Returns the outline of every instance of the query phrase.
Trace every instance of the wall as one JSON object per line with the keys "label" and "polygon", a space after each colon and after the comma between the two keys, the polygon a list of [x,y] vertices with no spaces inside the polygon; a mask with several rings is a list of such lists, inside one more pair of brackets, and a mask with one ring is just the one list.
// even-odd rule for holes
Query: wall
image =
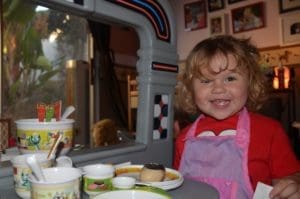
{"label": "wall", "polygon": [[[235,8],[242,7],[251,4],[259,2],[265,2],[265,28],[234,34],[234,36],[239,37],[251,37],[253,43],[257,45],[257,47],[262,48],[273,46],[278,46],[281,42],[281,32],[280,25],[281,17],[290,15],[294,15],[296,13],[300,13],[300,11],[295,11],[287,12],[283,14],[279,14],[279,0],[247,0],[239,2],[232,4],[227,4],[227,0],[224,0],[225,4],[225,8],[224,9],[212,12],[208,12],[207,18],[211,17],[210,16],[223,14],[223,13],[228,15],[228,26],[229,34],[232,34],[231,16],[231,10]],[[208,28],[199,29],[194,31],[185,31],[184,18],[184,4],[194,2],[198,0],[169,0],[172,5],[174,10],[176,14],[177,28],[177,34],[178,38],[177,45],[178,51],[177,49],[179,61],[185,60],[189,52],[194,46],[198,42],[210,36]]]}
{"label": "wall", "polygon": [[[282,45],[281,22],[282,17],[289,16],[293,16],[296,14],[300,14],[300,10],[287,12],[280,14],[279,11],[279,0],[246,0],[231,4],[227,4],[228,0],[224,0],[225,4],[225,8],[217,11],[207,13],[207,18],[218,15],[227,14],[227,34],[231,34],[240,38],[251,38],[252,42],[261,50],[263,57],[265,54],[269,55],[270,61],[269,66],[275,66],[278,61],[278,55],[287,54],[287,59],[283,61],[283,64],[294,68],[296,77],[300,77],[300,44],[289,46]],[[210,35],[208,26],[205,28],[192,31],[185,31],[184,16],[184,4],[195,2],[199,0],[169,0],[176,14],[177,28],[177,51],[178,55],[179,73],[184,67],[184,62],[188,54],[195,45],[200,41],[209,37]],[[237,8],[256,3],[258,2],[264,2],[265,10],[265,26],[264,28],[233,34],[231,19],[231,10]],[[300,106],[299,102],[300,94],[300,78],[295,78],[296,80],[293,99],[295,104],[287,102],[291,100],[291,95],[277,93],[283,98],[288,98],[282,102],[283,110],[280,117],[283,125],[289,134],[292,134],[291,139],[297,154],[300,158],[300,152],[297,135],[294,130],[290,130],[291,124],[294,120],[300,121]],[[295,117],[289,118],[289,109],[290,105],[295,111]]]}

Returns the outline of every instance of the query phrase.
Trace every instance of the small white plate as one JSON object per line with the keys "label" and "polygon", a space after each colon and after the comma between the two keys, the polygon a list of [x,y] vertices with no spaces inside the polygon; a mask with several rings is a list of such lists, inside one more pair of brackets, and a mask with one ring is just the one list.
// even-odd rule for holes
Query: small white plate
{"label": "small white plate", "polygon": [[166,168],[166,175],[164,181],[158,182],[140,182],[139,180],[139,176],[141,171],[143,167],[143,165],[130,165],[126,166],[120,167],[115,170],[116,176],[126,176],[133,177],[137,179],[137,184],[144,184],[160,188],[166,190],[174,189],[178,187],[182,184],[184,180],[182,175],[177,171],[169,168]]}
{"label": "small white plate", "polygon": [[167,195],[158,193],[141,190],[115,190],[117,191],[112,191],[106,192],[95,197],[92,199],[113,199],[111,198],[117,199],[121,199],[119,198],[126,199],[171,199],[171,197]]}

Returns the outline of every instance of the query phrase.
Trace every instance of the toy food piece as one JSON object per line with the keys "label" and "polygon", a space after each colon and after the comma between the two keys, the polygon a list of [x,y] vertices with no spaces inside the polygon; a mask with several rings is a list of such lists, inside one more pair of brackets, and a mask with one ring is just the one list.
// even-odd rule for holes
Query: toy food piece
{"label": "toy food piece", "polygon": [[145,182],[156,182],[163,181],[165,176],[165,167],[161,164],[153,163],[149,163],[144,165],[141,172],[140,173],[140,181]]}

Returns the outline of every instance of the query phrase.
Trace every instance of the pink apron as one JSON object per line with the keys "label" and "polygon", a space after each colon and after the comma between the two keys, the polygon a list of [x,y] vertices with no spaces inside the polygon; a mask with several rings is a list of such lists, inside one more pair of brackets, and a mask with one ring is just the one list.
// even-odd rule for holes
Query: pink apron
{"label": "pink apron", "polygon": [[248,173],[248,151],[250,132],[249,126],[250,126],[249,116],[245,107],[239,114],[239,118],[237,124],[236,135],[212,136],[205,136],[195,137],[197,123],[202,121],[203,116],[201,116],[197,119],[187,133],[185,145],[180,164],[179,170],[185,177],[210,184],[218,190],[220,195],[220,199],[249,199],[253,197],[253,189],[252,189]]}

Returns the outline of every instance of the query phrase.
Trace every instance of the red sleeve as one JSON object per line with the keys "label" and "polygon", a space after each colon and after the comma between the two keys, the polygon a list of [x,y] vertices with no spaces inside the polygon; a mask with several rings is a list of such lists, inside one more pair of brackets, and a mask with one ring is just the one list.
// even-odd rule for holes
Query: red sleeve
{"label": "red sleeve", "polygon": [[188,126],[182,130],[180,134],[177,137],[175,141],[175,145],[173,161],[173,168],[177,170],[179,169],[179,165],[180,165],[181,158],[184,148],[185,141],[184,140],[186,136],[187,132],[190,127],[190,125]]}
{"label": "red sleeve", "polygon": [[251,131],[249,151],[249,160],[248,164],[250,177],[252,184],[255,189],[257,182],[263,182],[267,184],[272,184],[272,179],[276,179],[284,177],[300,171],[300,163],[297,158],[291,144],[287,134],[279,122],[263,116],[256,114],[251,114]]}
{"label": "red sleeve", "polygon": [[274,134],[272,143],[271,148],[271,168],[272,178],[281,178],[285,176],[290,175],[296,172],[300,172],[300,166],[299,161],[298,161],[294,151],[293,152],[292,146],[287,135],[284,130],[279,124],[276,128],[274,125]]}

